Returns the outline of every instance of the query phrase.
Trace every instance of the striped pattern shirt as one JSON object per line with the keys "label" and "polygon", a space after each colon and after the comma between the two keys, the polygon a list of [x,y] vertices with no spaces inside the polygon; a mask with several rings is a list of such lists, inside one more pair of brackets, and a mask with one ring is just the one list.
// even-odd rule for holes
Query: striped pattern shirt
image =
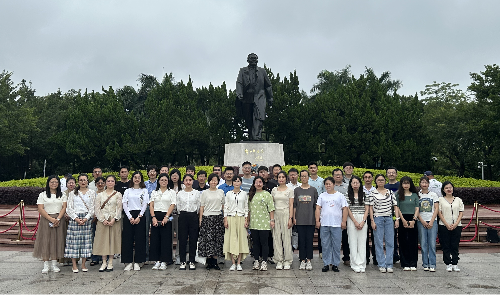
{"label": "striped pattern shirt", "polygon": [[355,204],[352,204],[348,196],[345,196],[347,202],[349,206],[350,211],[354,214],[364,214],[365,212],[365,205],[369,204],[367,203],[369,199],[368,196],[365,196],[363,205],[359,205],[358,197],[357,199],[355,196]]}
{"label": "striped pattern shirt", "polygon": [[368,197],[369,200],[367,204],[373,206],[373,212],[374,216],[384,217],[388,216],[392,216],[392,207],[398,205],[394,194],[391,190],[387,190],[385,194],[382,194],[375,189]]}

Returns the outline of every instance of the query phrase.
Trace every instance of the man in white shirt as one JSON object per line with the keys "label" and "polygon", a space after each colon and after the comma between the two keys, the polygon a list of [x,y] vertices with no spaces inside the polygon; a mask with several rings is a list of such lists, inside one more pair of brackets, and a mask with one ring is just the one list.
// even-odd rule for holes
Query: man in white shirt
{"label": "man in white shirt", "polygon": [[[373,230],[371,226],[371,220],[369,214],[367,217],[368,231],[367,229],[366,251],[366,261],[368,265],[370,261],[370,247],[369,243],[370,237],[370,231],[371,233],[371,241],[372,243],[371,252],[373,259],[373,263],[374,265],[378,265],[378,263],[376,257],[375,247],[374,236]],[[372,185],[373,179],[373,173],[370,171],[366,171],[363,175],[363,179],[364,183],[363,190],[365,194],[365,197],[371,194],[371,192],[377,189]]]}
{"label": "man in white shirt", "polygon": [[93,181],[89,183],[88,188],[94,191],[95,192],[97,192],[97,188],[95,183],[95,179],[102,176],[102,170],[101,168],[96,166],[96,167],[93,168],[93,174],[92,172],[93,177]]}
{"label": "man in white shirt", "polygon": [[290,181],[286,185],[293,190],[297,187],[301,186],[301,184],[302,183],[298,182],[298,170],[295,168],[291,168],[288,172],[288,176]]}
{"label": "man in white shirt", "polygon": [[242,183],[240,189],[248,193],[250,188],[253,184],[254,179],[255,177],[251,175],[252,169],[251,170],[252,167],[250,162],[247,161],[242,164],[243,175],[242,179]]}
{"label": "man in white shirt", "polygon": [[440,182],[436,179],[431,171],[425,171],[424,174],[426,176],[429,178],[429,191],[436,193],[438,197],[442,197],[442,191],[441,193],[442,183]]}
{"label": "man in white shirt", "polygon": [[[338,168],[337,168],[333,170],[332,174],[335,182],[334,185],[334,190],[339,192],[343,194],[345,196],[347,196],[347,192],[348,186],[349,185],[344,182],[344,177],[342,169]],[[342,233],[342,242],[343,258],[342,258],[344,265],[350,266],[350,252],[348,240],[347,230],[343,228]]]}

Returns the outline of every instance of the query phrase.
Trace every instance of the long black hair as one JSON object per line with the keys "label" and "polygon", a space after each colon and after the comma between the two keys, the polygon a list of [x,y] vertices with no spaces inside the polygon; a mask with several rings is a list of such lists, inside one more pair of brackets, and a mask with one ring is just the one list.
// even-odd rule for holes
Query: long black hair
{"label": "long black hair", "polygon": [[79,174],[79,175],[77,179],[78,180],[77,183],[76,188],[75,186],[74,194],[77,195],[79,190],[80,190],[80,188],[79,181],[81,177],[86,177],[87,179],[87,183],[89,178],[87,174],[83,173]]}
{"label": "long black hair", "polygon": [[399,199],[400,201],[404,201],[405,199],[405,193],[404,189],[402,185],[405,183],[409,183],[410,185],[409,191],[413,193],[417,193],[416,187],[415,186],[411,177],[407,176],[403,176],[400,180],[400,182],[398,190]]}
{"label": "long black hair", "polygon": [[385,175],[381,174],[377,174],[374,179],[375,183],[375,187],[378,188],[378,186],[376,182],[376,181],[379,177],[383,177],[384,179],[384,183],[386,180],[386,179]]}
{"label": "long black hair", "polygon": [[160,188],[160,182],[159,180],[163,177],[167,177],[167,189],[171,189],[169,188],[170,186],[170,179],[167,173],[161,173],[157,178],[157,184],[155,189],[157,192]]}
{"label": "long black hair", "polygon": [[441,192],[443,197],[447,195],[446,194],[444,190],[444,187],[449,184],[452,186],[452,187],[454,191],[454,185],[450,182],[452,181],[447,181],[443,182],[441,189]]}
{"label": "long black hair", "polygon": [[56,190],[56,198],[58,198],[62,197],[61,185],[59,177],[56,175],[50,175],[47,180],[46,185],[46,196],[49,198],[51,198],[51,193],[49,185],[50,180],[56,178],[58,182],[58,186]]}
{"label": "long black hair", "polygon": [[142,188],[146,188],[146,186],[144,182],[144,177],[140,171],[135,171],[132,175],[131,177],[130,186],[128,187],[133,188],[134,188],[134,184],[133,179],[135,175],[140,175],[141,179],[141,183],[140,181],[139,186],[142,190]]}
{"label": "long black hair", "polygon": [[[265,183],[264,178],[260,176],[256,176],[254,179],[253,183],[249,191],[249,202],[251,202],[253,198],[256,193],[255,183],[257,179],[260,179],[263,183],[263,184]],[[263,189],[264,190],[265,190],[264,186]]]}
{"label": "long black hair", "polygon": [[[181,190],[182,188],[181,172],[177,169],[171,169],[169,176],[170,174],[169,180],[171,180],[174,173],[177,173],[179,177],[178,182],[177,180],[178,190]],[[168,189],[174,189],[174,183],[173,181],[169,181]]]}
{"label": "long black hair", "polygon": [[349,182],[348,191],[348,195],[351,205],[355,205],[354,193],[353,189],[352,184],[353,179],[357,179],[359,181],[360,185],[360,186],[358,189],[358,202],[360,206],[364,205],[364,201],[365,195],[363,188],[363,185],[361,180],[358,176],[352,175],[352,176]]}

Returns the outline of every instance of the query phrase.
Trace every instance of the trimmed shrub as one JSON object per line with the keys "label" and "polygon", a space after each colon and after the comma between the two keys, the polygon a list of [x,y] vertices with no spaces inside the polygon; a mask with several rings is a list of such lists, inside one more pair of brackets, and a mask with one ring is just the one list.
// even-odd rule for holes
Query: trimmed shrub
{"label": "trimmed shrub", "polygon": [[16,205],[22,200],[24,200],[25,205],[35,205],[39,195],[45,189],[38,187],[0,187],[0,205]]}
{"label": "trimmed shrub", "polygon": [[473,205],[476,201],[481,204],[500,204],[500,188],[496,187],[456,187],[453,194],[457,197],[460,197],[465,205]]}

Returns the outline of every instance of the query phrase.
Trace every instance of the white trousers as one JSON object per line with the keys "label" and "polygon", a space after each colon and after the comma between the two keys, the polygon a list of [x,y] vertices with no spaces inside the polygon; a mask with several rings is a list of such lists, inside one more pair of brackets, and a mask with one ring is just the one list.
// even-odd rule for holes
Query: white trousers
{"label": "white trousers", "polygon": [[[364,225],[362,229],[358,230],[355,226],[354,222],[348,216],[347,223],[347,230],[348,238],[350,253],[350,258],[351,268],[356,271],[360,270],[364,270],[366,267],[366,245],[367,231],[368,227],[366,223]],[[352,214],[358,223],[362,223],[364,214]]]}

